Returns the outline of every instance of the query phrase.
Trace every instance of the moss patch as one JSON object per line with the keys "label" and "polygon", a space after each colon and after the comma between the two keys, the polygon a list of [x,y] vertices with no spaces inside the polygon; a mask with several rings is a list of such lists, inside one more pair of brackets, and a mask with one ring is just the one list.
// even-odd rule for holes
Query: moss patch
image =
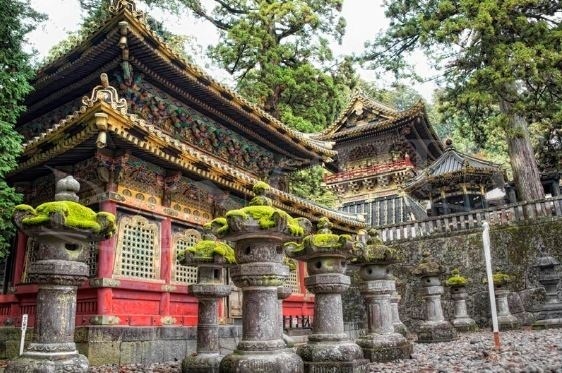
{"label": "moss patch", "polygon": [[[304,234],[304,229],[300,225],[297,219],[292,218],[289,214],[279,209],[269,206],[249,206],[244,208],[227,212],[226,216],[227,218],[238,217],[244,220],[252,219],[257,220],[260,228],[265,229],[274,228],[277,224],[276,215],[286,219],[289,231],[292,235],[301,236]],[[224,234],[228,232],[228,223],[226,218],[218,218],[207,224],[213,227],[213,224],[221,227],[217,230],[217,234]]]}
{"label": "moss patch", "polygon": [[50,219],[50,215],[56,213],[62,214],[65,218],[65,227],[90,230],[97,233],[101,231],[102,227],[98,220],[98,216],[107,219],[114,228],[115,222],[115,218],[112,214],[104,213],[97,214],[91,209],[73,201],[56,201],[42,204],[35,209],[27,205],[19,205],[15,207],[15,211],[27,212],[35,215],[35,216],[24,218],[21,223],[28,226],[35,226],[47,223]]}
{"label": "moss patch", "polygon": [[232,264],[236,262],[234,250],[228,245],[222,242],[218,241],[205,240],[201,240],[192,247],[188,248],[187,251],[191,252],[196,257],[208,259],[212,259],[214,255],[219,255],[225,258],[226,262]]}
{"label": "moss patch", "polygon": [[457,269],[455,269],[450,273],[453,275],[446,280],[446,284],[451,287],[457,287],[464,286],[468,284],[468,279],[460,275],[460,271]]}

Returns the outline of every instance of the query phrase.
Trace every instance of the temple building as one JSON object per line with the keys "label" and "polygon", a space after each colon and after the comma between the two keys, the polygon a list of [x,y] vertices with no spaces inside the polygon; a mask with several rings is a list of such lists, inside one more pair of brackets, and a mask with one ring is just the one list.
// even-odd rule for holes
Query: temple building
{"label": "temple building", "polygon": [[419,102],[407,110],[399,111],[376,102],[361,93],[357,93],[336,121],[320,134],[311,135],[312,140],[333,142],[337,155],[333,162],[326,165],[333,173],[325,177],[326,186],[335,192],[341,199],[340,210],[348,213],[364,215],[367,225],[380,226],[427,218],[425,208],[402,190],[402,185],[415,176],[417,172],[436,160],[444,150],[440,140],[428,121],[423,103]]}
{"label": "temple building", "polygon": [[503,173],[499,165],[461,153],[454,148],[452,141],[448,138],[445,151],[437,160],[405,185],[405,191],[419,200],[429,200],[431,205],[430,216],[436,216],[469,211],[488,207],[485,195],[494,188],[504,186]]}
{"label": "temple building", "polygon": [[[273,204],[293,215],[305,217],[314,222],[327,216],[338,231],[353,232],[366,226],[354,215],[324,208],[285,192],[287,173],[313,164],[330,163],[337,154],[331,144],[331,138],[314,139],[291,129],[213,78],[175,52],[149,27],[145,17],[132,0],[113,0],[107,19],[94,31],[64,54],[50,61],[39,70],[33,83],[34,89],[26,103],[28,109],[17,126],[25,141],[18,167],[7,178],[23,195],[25,203],[34,206],[53,199],[56,180],[71,174],[81,183],[80,202],[95,210],[111,212],[118,217],[117,233],[113,238],[92,247],[90,262],[90,281],[79,288],[76,322],[86,333],[84,350],[95,366],[106,353],[100,342],[121,343],[134,334],[139,342],[148,343],[166,333],[167,338],[185,342],[182,326],[196,326],[197,300],[188,294],[187,286],[196,281],[197,268],[180,265],[176,253],[197,242],[202,225],[230,209],[244,206],[253,194],[251,185],[260,180],[271,180]],[[18,233],[5,278],[7,293],[0,296],[0,323],[18,326],[23,314],[29,314],[30,326],[34,325],[37,286],[27,282],[26,269],[34,259],[33,241]],[[289,279],[294,293],[284,301],[284,314],[289,315],[311,315],[314,296],[304,289],[305,266],[301,262]],[[405,147],[397,153],[408,166],[400,168],[405,172],[419,161],[407,139],[415,140],[417,131],[427,131],[427,127],[413,119],[411,127],[402,124],[390,131],[400,134]],[[240,317],[240,292],[234,292],[221,309],[221,321],[227,324]],[[99,335],[110,329],[111,336],[91,344],[93,326]],[[145,357],[143,361],[172,359],[176,356]],[[431,145],[431,160],[440,154],[439,146]],[[151,328],[146,336],[130,326]],[[120,326],[130,334],[118,335],[114,326]],[[404,160],[407,153],[413,160]],[[162,355],[173,350],[165,348]]]}

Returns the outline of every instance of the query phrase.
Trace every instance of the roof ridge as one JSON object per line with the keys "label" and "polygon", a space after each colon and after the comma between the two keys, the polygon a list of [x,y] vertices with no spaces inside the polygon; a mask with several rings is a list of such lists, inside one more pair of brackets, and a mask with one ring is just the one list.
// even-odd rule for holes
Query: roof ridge
{"label": "roof ridge", "polygon": [[212,90],[216,90],[218,94],[224,93],[228,96],[232,97],[233,104],[249,108],[251,114],[254,114],[262,125],[271,129],[278,130],[281,136],[285,136],[298,146],[315,153],[325,161],[330,161],[335,154],[331,147],[329,142],[322,141],[314,141],[307,135],[290,127],[268,113],[258,105],[250,101],[223,83],[216,80],[212,77],[203,69],[172,49],[166,41],[152,29],[146,20],[146,15],[142,10],[137,10],[135,0],[112,0],[109,6],[109,10],[108,15],[100,26],[75,42],[71,49],[51,60],[38,71],[41,72],[46,70],[64,57],[83,44],[88,39],[100,31],[116,18],[119,14],[128,15],[142,29],[155,39],[166,51],[171,57],[179,61],[185,66],[182,71],[199,77],[210,82],[209,87]]}

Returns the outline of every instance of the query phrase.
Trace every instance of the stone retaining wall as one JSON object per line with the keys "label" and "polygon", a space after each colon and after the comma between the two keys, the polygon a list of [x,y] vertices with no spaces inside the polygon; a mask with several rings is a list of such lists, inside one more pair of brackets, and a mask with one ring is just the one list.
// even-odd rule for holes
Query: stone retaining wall
{"label": "stone retaining wall", "polygon": [[[420,261],[422,252],[428,250],[443,263],[448,274],[455,268],[459,268],[463,275],[472,281],[467,287],[469,295],[467,302],[469,315],[482,327],[489,325],[490,317],[488,295],[486,286],[482,281],[485,277],[485,272],[481,230],[474,231],[392,242],[390,244],[400,250],[404,258],[404,263],[395,266],[394,273],[400,280],[398,288],[402,298],[400,305],[400,313],[402,320],[410,329],[415,331],[418,325],[425,317],[422,299],[419,293],[419,279],[411,274],[411,269]],[[491,245],[493,269],[513,275],[515,279],[511,286],[513,292],[509,298],[511,313],[518,317],[524,325],[532,324],[536,315],[536,306],[540,304],[544,298],[544,290],[537,281],[537,271],[533,266],[536,257],[546,254],[552,255],[562,262],[562,218],[548,218],[530,223],[491,227]],[[346,322],[365,322],[365,317],[360,296],[356,288],[352,287],[344,296],[344,316]],[[446,317],[452,320],[454,312],[453,303],[447,288],[443,300],[443,304]]]}
{"label": "stone retaining wall", "polygon": [[[196,351],[196,327],[171,326],[155,327],[104,326],[76,327],[75,340],[79,352],[87,356],[91,366],[110,364],[147,364],[178,360],[181,361],[187,355]],[[13,327],[1,327],[0,332],[0,359],[9,359],[18,355],[21,329]],[[221,325],[219,330],[221,353],[226,354],[232,351],[241,338],[241,325]],[[30,341],[33,334],[33,329],[28,329],[26,335],[26,344]]]}

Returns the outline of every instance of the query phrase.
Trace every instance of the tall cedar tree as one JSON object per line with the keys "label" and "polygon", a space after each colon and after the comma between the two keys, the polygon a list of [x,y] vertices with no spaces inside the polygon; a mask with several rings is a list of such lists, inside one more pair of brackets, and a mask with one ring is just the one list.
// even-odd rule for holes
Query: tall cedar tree
{"label": "tall cedar tree", "polygon": [[346,100],[349,86],[353,84],[355,77],[350,61],[336,62],[328,45],[328,37],[339,41],[345,32],[345,20],[339,16],[343,0],[215,0],[213,10],[206,9],[199,0],[176,0],[186,5],[198,16],[211,22],[219,31],[220,41],[208,51],[211,59],[234,76],[241,94],[260,105],[270,114],[300,131],[309,132],[321,130],[336,118]]}
{"label": "tall cedar tree", "polygon": [[542,198],[544,194],[539,179],[539,172],[529,137],[528,122],[553,123],[560,114],[560,99],[562,92],[562,59],[560,13],[562,2],[548,0],[389,0],[386,4],[386,15],[390,20],[390,27],[370,45],[364,56],[365,61],[372,61],[372,65],[396,72],[404,72],[407,66],[403,57],[417,48],[422,48],[441,70],[446,85],[443,97],[444,108],[449,114],[469,120],[476,133],[487,133],[494,126],[504,131],[515,183],[520,199],[527,200]]}
{"label": "tall cedar tree", "polygon": [[5,182],[5,177],[8,172],[15,168],[18,155],[21,151],[21,136],[15,131],[14,126],[20,114],[24,109],[22,102],[25,96],[31,89],[29,81],[33,74],[33,70],[30,66],[30,55],[23,51],[22,47],[26,34],[35,28],[36,23],[43,18],[29,6],[29,1],[23,0],[0,0],[0,138],[0,257],[5,255],[9,251],[12,238],[15,230],[11,220],[13,208],[21,200],[21,196]]}

